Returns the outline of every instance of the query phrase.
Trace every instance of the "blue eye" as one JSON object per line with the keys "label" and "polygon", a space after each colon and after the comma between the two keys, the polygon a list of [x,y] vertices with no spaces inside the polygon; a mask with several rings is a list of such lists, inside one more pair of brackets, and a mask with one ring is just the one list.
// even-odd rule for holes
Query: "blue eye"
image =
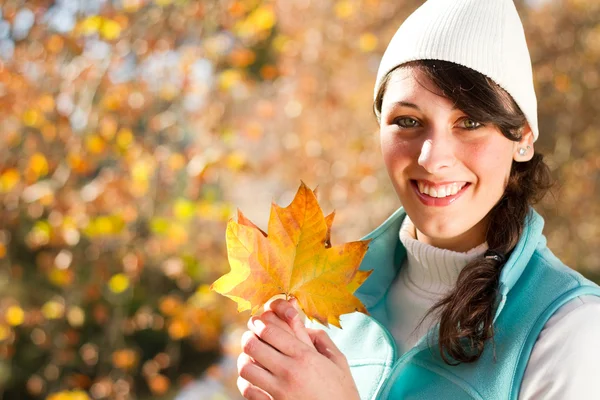
{"label": "blue eye", "polygon": [[419,125],[418,121],[412,118],[408,117],[401,117],[394,120],[394,123],[401,127],[402,128],[413,128]]}

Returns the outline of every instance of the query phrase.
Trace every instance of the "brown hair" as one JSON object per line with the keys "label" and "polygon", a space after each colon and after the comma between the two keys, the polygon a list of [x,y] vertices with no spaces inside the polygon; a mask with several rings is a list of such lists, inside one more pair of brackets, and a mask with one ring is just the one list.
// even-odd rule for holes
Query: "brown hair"
{"label": "brown hair", "polygon": [[[439,350],[442,358],[449,365],[474,362],[480,358],[486,342],[494,336],[493,318],[495,314],[500,272],[522,234],[529,207],[542,199],[553,183],[550,171],[541,154],[536,152],[531,160],[524,162],[513,161],[508,182],[503,195],[490,211],[486,239],[489,249],[502,255],[503,259],[493,259],[482,256],[472,261],[462,270],[452,291],[431,307],[421,321],[419,327],[428,315],[434,312],[439,319]],[[464,66],[439,60],[420,60],[405,64],[397,68],[409,67],[418,69],[442,91],[442,95],[454,102],[457,107],[474,120],[481,123],[491,123],[498,127],[504,136],[513,141],[520,140],[526,119],[523,113],[510,95],[492,80],[480,73]],[[393,70],[383,79],[373,105],[375,115],[380,123],[383,97]]]}

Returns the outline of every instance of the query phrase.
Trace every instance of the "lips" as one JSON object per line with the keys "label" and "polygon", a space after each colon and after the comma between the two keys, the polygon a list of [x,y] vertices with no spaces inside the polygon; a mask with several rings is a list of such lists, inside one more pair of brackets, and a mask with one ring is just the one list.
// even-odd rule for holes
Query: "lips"
{"label": "lips", "polygon": [[431,196],[427,194],[419,192],[418,184],[416,180],[411,180],[410,183],[415,193],[419,199],[424,205],[429,206],[443,207],[454,203],[457,199],[461,197],[464,192],[471,186],[471,183],[467,183],[456,193],[452,195],[440,198]]}

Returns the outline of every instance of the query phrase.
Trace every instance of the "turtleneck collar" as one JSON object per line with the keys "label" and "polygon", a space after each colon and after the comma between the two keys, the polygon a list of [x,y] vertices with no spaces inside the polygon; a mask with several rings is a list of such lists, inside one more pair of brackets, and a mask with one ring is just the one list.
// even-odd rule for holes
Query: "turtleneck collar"
{"label": "turtleneck collar", "polygon": [[416,237],[416,228],[407,215],[403,221],[399,233],[399,238],[407,252],[404,276],[408,285],[424,293],[433,296],[445,294],[449,289],[453,287],[462,269],[472,260],[484,254],[488,247],[486,241],[466,252],[458,252],[440,248],[418,241]]}

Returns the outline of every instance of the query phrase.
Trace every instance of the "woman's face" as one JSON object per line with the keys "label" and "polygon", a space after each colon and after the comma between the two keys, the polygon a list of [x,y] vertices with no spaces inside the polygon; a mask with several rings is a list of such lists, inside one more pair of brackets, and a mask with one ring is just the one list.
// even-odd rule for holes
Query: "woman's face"
{"label": "woman's face", "polygon": [[[524,162],[533,156],[532,132],[526,125],[521,142],[514,142],[505,137],[496,126],[489,124],[484,125],[471,119],[462,111],[453,107],[453,101],[439,95],[440,90],[417,69],[401,68],[393,72],[383,99],[381,114],[380,137],[383,157],[391,180],[403,206],[416,227],[418,240],[442,248],[464,252],[484,242],[486,237],[487,215],[501,197],[507,184],[513,159]],[[523,157],[518,154],[518,148],[532,146]]]}

